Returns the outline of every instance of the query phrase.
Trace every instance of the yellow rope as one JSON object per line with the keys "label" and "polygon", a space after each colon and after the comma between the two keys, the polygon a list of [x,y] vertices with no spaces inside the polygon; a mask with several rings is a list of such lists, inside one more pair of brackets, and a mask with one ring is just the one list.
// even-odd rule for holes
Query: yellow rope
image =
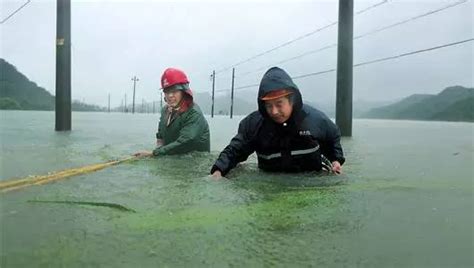
{"label": "yellow rope", "polygon": [[124,159],[119,160],[115,160],[104,163],[94,164],[86,166],[75,168],[65,170],[51,173],[47,175],[31,176],[24,178],[5,181],[0,182],[0,192],[6,192],[19,189],[30,186],[35,185],[41,185],[73,176],[84,174],[97,171],[105,168],[111,166],[119,164],[124,162],[134,160],[138,157],[129,157]]}

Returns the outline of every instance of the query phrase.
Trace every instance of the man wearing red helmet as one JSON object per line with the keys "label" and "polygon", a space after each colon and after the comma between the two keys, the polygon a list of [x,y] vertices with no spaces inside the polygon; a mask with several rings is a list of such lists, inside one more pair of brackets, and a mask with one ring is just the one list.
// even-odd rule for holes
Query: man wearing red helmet
{"label": "man wearing red helmet", "polygon": [[175,68],[167,68],[164,72],[161,78],[161,84],[167,105],[162,110],[158,130],[156,134],[157,144],[157,148],[151,152],[147,151],[135,153],[135,156],[154,156],[187,153],[193,151],[210,151],[210,136],[208,124],[198,105],[194,103],[192,91],[189,86],[189,80],[184,72]]}

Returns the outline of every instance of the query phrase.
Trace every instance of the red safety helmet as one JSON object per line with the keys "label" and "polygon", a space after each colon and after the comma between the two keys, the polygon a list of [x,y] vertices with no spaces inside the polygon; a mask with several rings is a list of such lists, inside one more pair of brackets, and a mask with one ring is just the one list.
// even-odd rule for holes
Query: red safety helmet
{"label": "red safety helmet", "polygon": [[174,68],[167,68],[164,72],[161,78],[161,85],[163,89],[176,85],[181,84],[189,84],[189,80],[184,72],[178,69]]}

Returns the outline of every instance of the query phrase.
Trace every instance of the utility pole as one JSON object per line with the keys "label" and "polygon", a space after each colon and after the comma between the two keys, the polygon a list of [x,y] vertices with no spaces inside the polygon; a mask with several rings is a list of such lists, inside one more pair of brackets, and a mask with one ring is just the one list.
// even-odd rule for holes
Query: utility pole
{"label": "utility pole", "polygon": [[57,0],[56,36],[56,79],[55,114],[55,131],[71,131],[71,5],[70,0]]}
{"label": "utility pole", "polygon": [[108,113],[110,113],[110,92],[108,95]]}
{"label": "utility pole", "polygon": [[234,88],[235,72],[235,68],[233,68],[232,71],[232,76],[231,93],[231,98],[230,115],[231,120],[233,117],[233,113],[234,97]]}
{"label": "utility pole", "polygon": [[124,97],[125,107],[124,112],[127,113],[128,113],[127,102],[127,95],[126,92]]}
{"label": "utility pole", "polygon": [[215,117],[214,116],[214,103],[215,87],[215,69],[212,74],[212,99],[211,114],[211,118]]}
{"label": "utility pole", "polygon": [[140,80],[135,76],[132,78],[133,84],[133,99],[132,110],[132,114],[134,114],[135,110],[135,96],[136,86],[136,82]]}
{"label": "utility pole", "polygon": [[337,81],[336,104],[336,123],[340,128],[342,136],[352,136],[352,126],[353,78],[353,0],[339,0],[338,46],[337,67]]}

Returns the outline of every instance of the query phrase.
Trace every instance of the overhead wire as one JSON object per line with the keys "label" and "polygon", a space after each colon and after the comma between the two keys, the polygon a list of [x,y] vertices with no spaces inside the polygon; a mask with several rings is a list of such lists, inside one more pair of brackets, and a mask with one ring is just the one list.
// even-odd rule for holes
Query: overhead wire
{"label": "overhead wire", "polygon": [[27,0],[27,2],[26,2],[21,6],[13,12],[0,22],[0,24],[2,24],[9,20],[11,18],[22,9],[31,2],[31,0]]}
{"label": "overhead wire", "polygon": [[[420,19],[425,17],[448,9],[465,3],[471,0],[463,0],[452,3],[447,5],[415,16],[389,25],[378,28],[360,35],[355,36],[353,39],[354,41],[386,30]],[[314,50],[310,50],[301,54],[279,61],[270,65],[263,66],[253,70],[245,72],[235,77],[243,77],[247,75],[252,74],[273,66],[286,63],[291,61],[305,57],[309,55],[313,54],[332,48],[337,47],[337,43],[333,43]]]}
{"label": "overhead wire", "polygon": [[[386,61],[393,60],[408,56],[440,49],[453,46],[459,45],[470,42],[474,41],[473,37],[470,38],[437,46],[427,48],[390,56],[361,62],[353,65],[353,67],[358,67]],[[336,68],[332,68],[326,70],[315,72],[299,75],[291,77],[293,79],[299,79],[307,77],[316,76],[336,71]],[[246,85],[234,88],[234,90],[240,89],[244,89],[259,86],[259,84],[253,84],[249,85]],[[223,92],[231,90],[229,89],[223,89],[219,90],[216,90],[216,92]]]}
{"label": "overhead wire", "polygon": [[[224,68],[217,70],[215,74],[221,73],[235,67],[270,53],[274,51],[284,47],[301,40],[329,28],[338,24],[338,21],[335,21],[324,26],[316,29],[310,32],[306,33],[288,41],[274,47],[270,49],[264,51],[253,56],[243,60]],[[389,2],[391,0],[384,0],[362,10],[356,12],[356,15],[359,15]]]}

